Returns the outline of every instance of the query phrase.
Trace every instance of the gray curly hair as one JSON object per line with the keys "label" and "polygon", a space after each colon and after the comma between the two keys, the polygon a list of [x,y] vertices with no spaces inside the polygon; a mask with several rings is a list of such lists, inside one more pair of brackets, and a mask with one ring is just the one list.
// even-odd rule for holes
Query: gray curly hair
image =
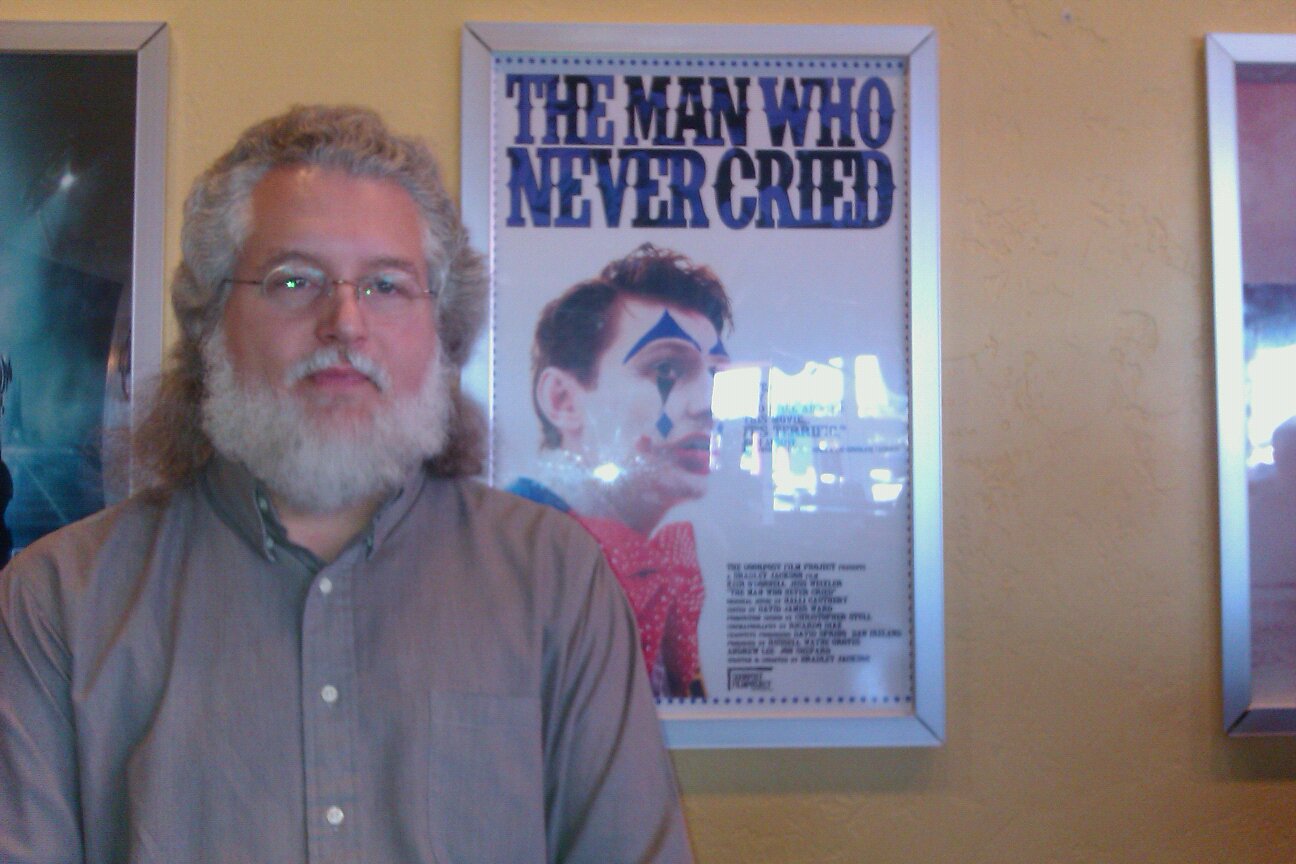
{"label": "gray curly hair", "polygon": [[[298,106],[247,129],[231,149],[197,178],[186,200],[181,235],[182,260],[171,281],[171,299],[182,333],[170,353],[153,401],[136,437],[135,455],[165,490],[192,478],[212,456],[212,446],[201,426],[201,408],[205,393],[201,346],[219,327],[236,261],[250,229],[252,190],[269,169],[287,165],[314,165],[340,169],[352,176],[394,181],[408,192],[425,219],[424,243],[431,289],[437,294],[437,330],[443,359],[457,371],[465,364],[485,318],[487,282],[483,258],[469,246],[467,233],[443,185],[435,158],[422,141],[393,134],[375,111],[353,106]],[[448,440],[442,452],[428,461],[428,470],[437,476],[462,476],[481,472],[485,422],[479,409],[455,385]]]}

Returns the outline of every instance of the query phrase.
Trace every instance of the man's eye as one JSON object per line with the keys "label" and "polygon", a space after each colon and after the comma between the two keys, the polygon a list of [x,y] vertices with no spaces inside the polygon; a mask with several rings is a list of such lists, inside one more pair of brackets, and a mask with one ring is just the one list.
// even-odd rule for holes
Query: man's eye
{"label": "man's eye", "polygon": [[401,274],[377,274],[363,280],[364,293],[370,296],[381,297],[413,297],[418,293],[412,278]]}
{"label": "man's eye", "polygon": [[654,374],[658,379],[662,379],[674,381],[679,379],[681,375],[680,369],[674,362],[663,361],[653,365],[652,369]]}
{"label": "man's eye", "polygon": [[382,277],[376,277],[369,281],[368,287],[371,293],[382,295],[389,295],[400,292],[400,286],[392,280]]}
{"label": "man's eye", "polygon": [[310,274],[274,271],[266,277],[265,284],[267,290],[274,293],[290,294],[306,292],[316,289],[322,284],[323,278]]}

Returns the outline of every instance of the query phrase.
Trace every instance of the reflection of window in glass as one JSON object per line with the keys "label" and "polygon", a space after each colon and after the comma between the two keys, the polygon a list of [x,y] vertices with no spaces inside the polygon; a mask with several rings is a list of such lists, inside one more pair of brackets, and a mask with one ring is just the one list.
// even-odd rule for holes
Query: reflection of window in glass
{"label": "reflection of window in glass", "polygon": [[[762,363],[734,364],[716,372],[711,409],[717,421],[742,422],[739,470],[764,482],[765,506],[775,513],[850,512],[892,513],[908,486],[906,396],[888,391],[878,356],[868,354],[809,360],[793,373]],[[718,425],[713,446],[719,451],[723,432]]]}
{"label": "reflection of window in glass", "polygon": [[1248,467],[1273,463],[1272,436],[1278,425],[1296,415],[1296,354],[1296,345],[1284,345],[1275,347],[1258,347],[1247,367],[1247,379],[1250,385],[1250,398],[1248,424]]}
{"label": "reflection of window in glass", "polygon": [[773,452],[772,471],[774,486],[774,510],[779,511],[801,510],[809,512],[815,509],[813,505],[803,502],[801,498],[812,499],[817,492],[818,480],[813,461],[813,453],[808,444],[808,436],[799,436],[797,440],[776,445]]}
{"label": "reflection of window in glass", "polygon": [[890,406],[890,396],[883,378],[879,358],[875,355],[857,355],[854,362],[855,382],[855,396],[857,404],[857,416],[861,418],[881,416],[887,413]]}
{"label": "reflection of window in glass", "polygon": [[881,504],[892,503],[897,500],[903,491],[904,486],[889,468],[875,468],[870,471],[871,487],[871,495],[875,503]]}
{"label": "reflection of window in glass", "polygon": [[717,371],[714,377],[712,396],[712,413],[715,420],[719,421],[752,418],[759,416],[762,368],[758,366],[734,366]]}
{"label": "reflection of window in glass", "polygon": [[804,422],[806,418],[838,417],[842,414],[845,380],[842,358],[832,358],[826,364],[808,360],[799,372],[788,374],[779,369],[770,370],[770,414],[773,419],[773,447],[771,467],[774,497],[773,504],[776,511],[799,510],[811,513],[817,507],[812,503],[818,491],[819,475],[815,464],[817,451],[823,443],[820,426]]}
{"label": "reflection of window in glass", "polygon": [[808,360],[798,373],[788,374],[776,368],[770,370],[770,416],[798,415],[820,417],[841,415],[844,390],[844,372],[830,365]]}

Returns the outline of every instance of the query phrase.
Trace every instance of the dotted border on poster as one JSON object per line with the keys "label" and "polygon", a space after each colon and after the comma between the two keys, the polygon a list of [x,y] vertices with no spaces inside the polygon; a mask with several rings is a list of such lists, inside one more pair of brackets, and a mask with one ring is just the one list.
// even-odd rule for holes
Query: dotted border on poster
{"label": "dotted border on poster", "polygon": [[657,697],[655,700],[658,705],[713,705],[717,706],[754,704],[759,705],[895,705],[912,704],[914,696],[910,695],[856,696],[840,696],[736,697]]}
{"label": "dotted border on poster", "polygon": [[907,72],[905,60],[900,58],[865,59],[859,58],[755,58],[687,57],[641,57],[620,55],[584,56],[562,55],[542,55],[513,52],[497,54],[492,58],[495,65],[533,65],[571,67],[594,66],[611,66],[653,68],[743,69],[834,69],[842,71],[859,70],[897,71]]}

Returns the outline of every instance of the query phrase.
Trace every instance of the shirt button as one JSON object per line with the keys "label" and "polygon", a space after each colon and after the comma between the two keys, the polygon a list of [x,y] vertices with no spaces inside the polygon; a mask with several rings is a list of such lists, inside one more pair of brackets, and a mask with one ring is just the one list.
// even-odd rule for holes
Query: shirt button
{"label": "shirt button", "polygon": [[330,826],[337,827],[344,821],[344,812],[339,806],[331,806],[326,810],[325,819]]}
{"label": "shirt button", "polygon": [[318,584],[319,591],[323,594],[326,595],[330,594],[333,589],[333,583],[329,577],[321,577]]}
{"label": "shirt button", "polygon": [[331,704],[337,701],[339,693],[336,687],[332,685],[325,685],[321,691],[321,696],[324,702]]}

